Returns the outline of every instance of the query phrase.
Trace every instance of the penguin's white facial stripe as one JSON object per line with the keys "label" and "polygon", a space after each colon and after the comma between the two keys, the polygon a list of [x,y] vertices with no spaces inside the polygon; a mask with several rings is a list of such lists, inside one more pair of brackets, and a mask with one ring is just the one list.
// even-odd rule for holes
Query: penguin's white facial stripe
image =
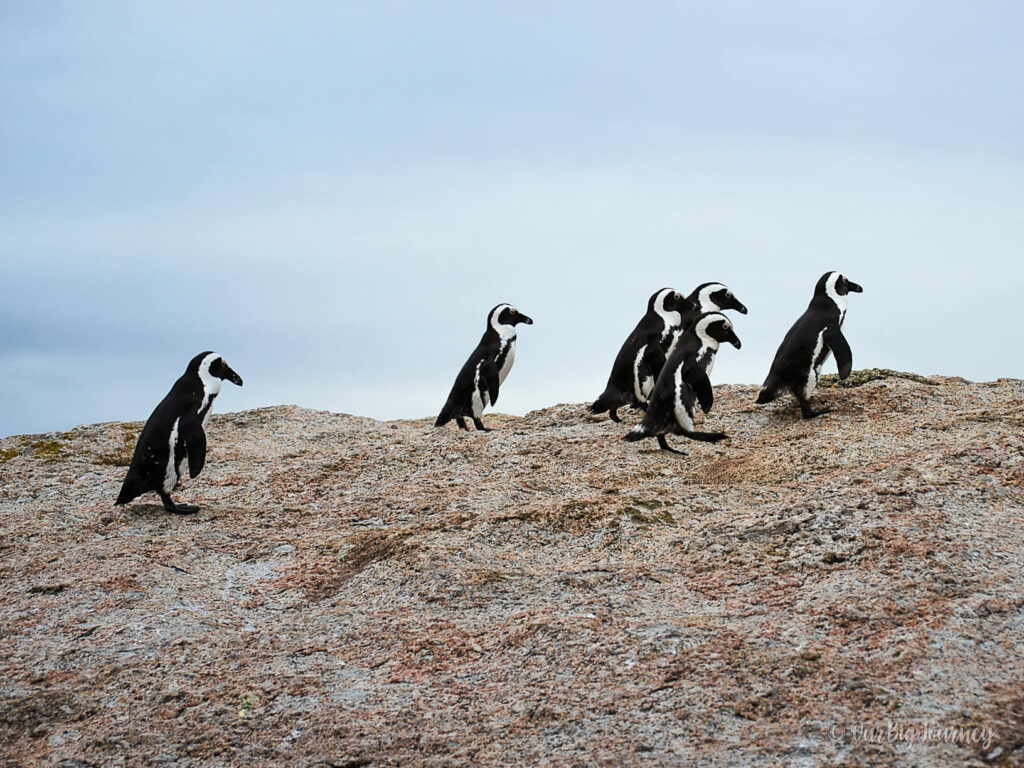
{"label": "penguin's white facial stripe", "polygon": [[491,313],[489,320],[489,324],[502,339],[516,338],[515,325],[510,325],[502,324],[499,319],[503,311],[507,309],[518,311],[509,304],[502,304],[495,308]]}
{"label": "penguin's white facial stripe", "polygon": [[700,304],[700,312],[710,312],[718,310],[722,308],[715,303],[711,297],[712,294],[722,290],[728,290],[724,285],[715,283],[707,286],[701,290],[698,296]]}
{"label": "penguin's white facial stripe", "polygon": [[826,293],[830,299],[834,302],[839,310],[841,323],[847,308],[846,296],[839,294],[836,288],[836,284],[842,277],[841,273],[837,272],[832,272],[829,276],[826,282]]}
{"label": "penguin's white facial stripe", "polygon": [[710,348],[717,351],[719,347],[719,342],[708,333],[708,328],[711,324],[725,319],[728,328],[729,321],[719,314],[712,314],[701,318],[695,327],[695,331],[702,343],[702,348]]}
{"label": "penguin's white facial stripe", "polygon": [[662,333],[663,338],[668,329],[681,325],[681,314],[677,311],[668,311],[665,307],[665,302],[669,295],[675,292],[671,289],[664,289],[659,294],[654,303],[654,310],[662,319],[666,327],[666,332]]}
{"label": "penguin's white facial stripe", "polygon": [[199,367],[198,375],[203,385],[203,398],[197,412],[201,413],[205,409],[209,406],[212,399],[218,395],[223,381],[210,373],[210,368],[214,361],[220,359],[220,355],[215,353],[211,353],[204,358]]}

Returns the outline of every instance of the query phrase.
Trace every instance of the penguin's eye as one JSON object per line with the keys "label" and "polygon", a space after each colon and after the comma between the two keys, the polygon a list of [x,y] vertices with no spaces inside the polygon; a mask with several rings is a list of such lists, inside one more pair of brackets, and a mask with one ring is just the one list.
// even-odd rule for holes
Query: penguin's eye
{"label": "penguin's eye", "polygon": [[726,293],[726,297],[730,299],[733,298],[733,295],[731,291],[727,291]]}

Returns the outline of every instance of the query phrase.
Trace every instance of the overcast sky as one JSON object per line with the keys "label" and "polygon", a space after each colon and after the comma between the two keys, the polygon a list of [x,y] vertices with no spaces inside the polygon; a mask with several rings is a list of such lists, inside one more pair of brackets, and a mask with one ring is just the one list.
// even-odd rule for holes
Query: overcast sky
{"label": "overcast sky", "polygon": [[518,413],[559,402],[584,402],[601,393],[615,354],[655,289],[718,280],[730,286],[751,312],[735,319],[743,349],[722,348],[713,381],[760,383],[783,334],[805,307],[820,274],[838,268],[865,288],[851,299],[845,328],[857,368],[874,366],[971,378],[1024,377],[1020,312],[1024,243],[1024,47],[1024,4],[1016,2],[546,3],[416,2],[5,2],[0,16],[0,435],[61,429],[95,421],[144,419],[197,352],[215,349],[245,378],[244,388],[224,385],[219,412],[286,403],[384,418],[434,416],[495,304],[508,300],[536,321],[520,329],[516,364],[501,392],[499,411]]}

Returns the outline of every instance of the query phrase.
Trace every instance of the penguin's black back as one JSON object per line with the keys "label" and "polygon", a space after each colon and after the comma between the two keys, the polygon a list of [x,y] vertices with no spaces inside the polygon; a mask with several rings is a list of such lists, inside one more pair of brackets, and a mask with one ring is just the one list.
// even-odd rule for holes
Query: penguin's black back
{"label": "penguin's black back", "polygon": [[[453,419],[472,416],[472,398],[475,387],[475,378],[477,366],[483,361],[497,358],[501,345],[501,337],[493,328],[488,327],[478,344],[460,370],[444,405],[434,425],[441,426]],[[497,361],[499,368],[502,361]]]}
{"label": "penguin's black back", "polygon": [[[203,415],[198,412],[202,402],[204,389],[198,374],[198,363],[207,353],[203,353],[191,363],[188,370],[175,382],[170,391],[156,407],[145,424],[135,448],[129,469],[115,504],[126,504],[146,492],[162,490],[171,450],[170,436],[176,421],[191,413],[201,421],[211,404],[206,405]],[[175,456],[175,466],[181,458]]]}
{"label": "penguin's black back", "polygon": [[[676,373],[679,368],[694,365],[700,366],[706,370],[708,359],[696,362],[695,358],[702,344],[694,329],[694,323],[691,323],[689,329],[683,332],[667,360],[654,386],[646,412],[641,422],[644,433],[650,435],[680,433],[680,428],[675,414],[676,386]],[[695,402],[695,396],[690,386],[684,382],[680,389],[680,401],[692,410]]]}
{"label": "penguin's black back", "polygon": [[[633,386],[633,367],[636,355],[640,348],[650,343],[661,343],[662,335],[665,327],[663,319],[653,310],[644,315],[624,343],[614,361],[609,385],[613,380],[617,387],[624,387],[626,392],[632,392]],[[667,338],[672,338],[670,333]]]}
{"label": "penguin's black back", "polygon": [[840,310],[837,305],[825,292],[822,278],[808,307],[788,331],[777,351],[759,397],[762,402],[782,391],[790,389],[802,389],[806,383],[809,370],[814,364],[813,358],[819,335],[828,325],[841,324]]}
{"label": "penguin's black back", "polygon": [[[667,352],[674,335],[670,332],[666,333],[665,319],[655,310],[655,302],[659,294],[666,289],[661,289],[650,298],[647,311],[624,342],[616,356],[604,391],[590,407],[591,412],[599,413],[625,405],[641,405],[636,396],[634,388],[634,369],[637,355],[642,347],[652,344],[658,344],[663,352]],[[687,310],[686,306],[679,310],[673,310],[681,313]]]}

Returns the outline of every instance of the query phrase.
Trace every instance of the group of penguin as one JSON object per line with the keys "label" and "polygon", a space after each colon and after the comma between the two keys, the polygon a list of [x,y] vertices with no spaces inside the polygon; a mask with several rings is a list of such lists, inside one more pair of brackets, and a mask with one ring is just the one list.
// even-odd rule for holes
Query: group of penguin
{"label": "group of penguin", "polygon": [[[747,313],[747,309],[724,284],[704,283],[687,296],[667,287],[650,296],[646,312],[622,346],[614,361],[606,388],[588,409],[595,415],[607,412],[612,421],[619,422],[618,408],[629,406],[645,412],[640,423],[622,437],[632,442],[655,436],[662,450],[683,453],[668,444],[665,435],[671,434],[711,443],[726,439],[725,432],[702,432],[695,428],[696,406],[709,413],[714,400],[710,376],[720,344],[726,341],[739,349],[742,345],[725,310]],[[197,506],[173,502],[170,495],[186,471],[194,479],[205,464],[206,446],[205,427],[224,379],[241,387],[242,379],[216,352],[203,352],[192,359],[186,370],[147,420],[138,440],[129,468],[115,505],[123,505],[148,492],[157,492],[167,512],[186,515],[199,511]],[[830,410],[811,406],[810,398],[829,354],[835,356],[840,379],[845,379],[852,370],[852,351],[841,330],[846,314],[848,293],[864,290],[837,271],[829,271],[817,281],[811,303],[783,338],[756,402],[763,405],[788,392],[796,397],[804,418],[813,418]],[[533,325],[533,320],[509,304],[499,304],[488,313],[486,331],[458,374],[434,426],[440,427],[453,420],[465,431],[470,418],[477,430],[490,431],[482,422],[483,409],[497,402],[499,391],[514,363],[517,324]]]}

